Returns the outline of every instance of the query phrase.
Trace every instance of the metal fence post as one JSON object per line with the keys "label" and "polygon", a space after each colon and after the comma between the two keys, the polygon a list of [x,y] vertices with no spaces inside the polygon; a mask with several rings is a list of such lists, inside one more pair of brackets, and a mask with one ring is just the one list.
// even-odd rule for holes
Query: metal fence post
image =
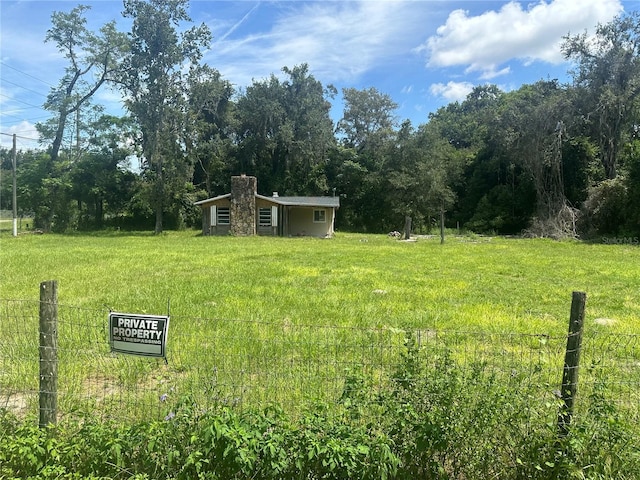
{"label": "metal fence post", "polygon": [[558,418],[558,429],[561,436],[566,436],[572,419],[575,399],[577,393],[578,381],[578,373],[580,358],[586,300],[586,293],[582,292],[573,292],[571,310],[564,365],[561,392],[562,403],[560,407]]}
{"label": "metal fence post", "polygon": [[57,354],[57,336],[58,332],[57,317],[57,281],[53,280],[40,283],[39,339],[39,355],[40,359],[39,392],[39,426],[42,428],[50,424],[55,424],[57,420],[57,377],[58,373]]}

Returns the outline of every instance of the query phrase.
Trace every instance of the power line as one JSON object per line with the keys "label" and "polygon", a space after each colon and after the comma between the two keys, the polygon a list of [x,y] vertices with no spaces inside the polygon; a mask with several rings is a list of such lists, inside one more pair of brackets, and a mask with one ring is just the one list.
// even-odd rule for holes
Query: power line
{"label": "power line", "polygon": [[[11,113],[3,112],[5,111],[0,111],[0,116],[5,117],[9,117],[17,119],[15,120],[30,122],[36,122],[42,119],[47,119],[52,117],[53,115],[52,114],[39,116],[35,117],[26,118],[24,117],[20,117]],[[17,113],[18,113],[22,110],[15,110],[10,112]],[[1,119],[0,122],[2,121]]]}
{"label": "power line", "polygon": [[36,133],[39,131],[35,128],[31,128],[29,129],[15,130],[14,133],[19,134],[29,134],[34,132]]}
{"label": "power line", "polygon": [[25,90],[29,92],[34,93],[41,96],[46,98],[48,96],[40,92],[27,88],[21,85],[8,80],[4,78],[1,78],[0,80],[6,83],[16,86]]}
{"label": "power line", "polygon": [[[30,121],[28,120],[27,120],[22,117],[17,116],[10,113],[5,112],[1,112],[0,115],[3,117],[8,117],[13,118],[20,121]],[[19,113],[17,110],[15,113]]]}
{"label": "power line", "polygon": [[14,132],[17,134],[25,134],[38,133],[38,130],[35,128],[30,128],[32,129],[15,130]]}
{"label": "power line", "polygon": [[[23,140],[35,141],[39,141],[39,139],[36,139],[22,136],[15,134],[15,137]],[[14,135],[14,134],[4,133],[5,132],[0,132],[0,135],[10,136],[13,137]]]}
{"label": "power line", "polygon": [[0,96],[7,98],[12,101],[24,104],[28,106],[40,109],[45,110],[42,106],[34,105],[24,101],[16,99],[4,94],[0,93]]}
{"label": "power line", "polygon": [[16,71],[21,74],[27,76],[53,88],[55,88],[55,86],[41,79],[27,73],[17,68],[0,61],[0,65],[4,66]]}

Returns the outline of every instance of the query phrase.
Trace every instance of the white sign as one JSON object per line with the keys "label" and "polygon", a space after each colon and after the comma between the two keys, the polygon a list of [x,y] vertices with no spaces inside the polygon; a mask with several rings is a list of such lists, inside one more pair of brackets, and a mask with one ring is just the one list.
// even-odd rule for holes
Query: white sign
{"label": "white sign", "polygon": [[160,357],[166,357],[166,342],[169,320],[169,316],[131,314],[110,312],[109,317],[109,336],[111,351],[145,356]]}

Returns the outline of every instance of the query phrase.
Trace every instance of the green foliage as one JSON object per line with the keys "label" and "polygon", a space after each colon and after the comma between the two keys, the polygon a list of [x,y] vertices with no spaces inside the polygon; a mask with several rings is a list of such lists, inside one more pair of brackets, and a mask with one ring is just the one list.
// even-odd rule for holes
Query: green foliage
{"label": "green foliage", "polygon": [[623,158],[626,172],[625,176],[627,191],[626,220],[626,228],[634,235],[640,235],[640,139],[634,139],[625,146]]}
{"label": "green foliage", "polygon": [[587,234],[593,235],[597,234],[604,235],[616,235],[622,233],[626,220],[627,189],[624,178],[618,177],[612,180],[606,180],[591,189],[588,197],[585,201],[583,207],[583,220],[584,224],[583,229]]}
{"label": "green foliage", "polygon": [[338,123],[337,130],[344,135],[344,144],[354,149],[359,153],[366,151],[372,152],[383,149],[387,142],[393,135],[393,129],[395,122],[393,112],[399,107],[388,95],[380,92],[374,88],[360,90],[353,88],[344,88],[342,92],[345,106],[343,117]]}
{"label": "green foliage", "polygon": [[[587,217],[582,234],[605,235],[640,232],[640,211],[637,188],[637,139],[640,110],[640,14],[631,11],[597,27],[594,35],[580,34],[563,38],[562,53],[575,62],[572,85],[560,85],[557,80],[541,80],[506,93],[493,84],[475,87],[464,101],[452,103],[428,115],[428,121],[414,129],[408,120],[400,123],[394,115],[397,105],[388,94],[372,89],[343,88],[343,114],[335,126],[330,114],[337,90],[314,79],[307,64],[281,68],[285,79],[274,74],[238,92],[214,68],[200,63],[211,37],[206,26],[189,26],[188,0],[124,0],[124,14],[133,24],[129,36],[117,31],[111,21],[95,33],[86,28],[87,7],[81,5],[67,12],[55,12],[45,40],[54,43],[70,63],[44,105],[56,115],[38,126],[41,136],[52,143],[47,153],[23,166],[19,180],[19,209],[33,216],[37,228],[56,232],[107,227],[150,228],[154,221],[156,234],[165,226],[176,229],[199,224],[199,210],[193,207],[194,200],[229,192],[230,175],[245,173],[255,175],[262,194],[341,195],[341,205],[335,225],[342,231],[384,233],[402,229],[406,215],[412,216],[414,231],[427,233],[444,208],[447,225],[481,233],[558,235],[553,231],[564,227],[564,214],[584,207]],[[131,119],[110,119],[89,103],[103,83],[115,81],[124,92]],[[123,145],[136,145],[142,173],[138,175],[124,169],[128,152],[119,151]],[[625,198],[621,199],[603,179],[613,180],[624,175]],[[3,179],[0,198],[2,208],[9,209],[10,184]],[[6,150],[3,154],[2,179],[10,169]],[[625,207],[612,217],[600,212]],[[567,234],[576,235],[573,220]]]}
{"label": "green foliage", "polygon": [[0,411],[0,478],[209,479],[414,479],[495,478],[549,480],[556,479],[632,479],[640,469],[640,455],[637,448],[637,428],[628,421],[609,397],[605,380],[598,381],[587,402],[588,410],[576,417],[567,436],[561,436],[555,424],[556,402],[540,403],[530,391],[530,372],[512,372],[507,379],[484,363],[465,364],[445,348],[422,348],[416,341],[416,334],[407,334],[406,349],[396,369],[376,388],[372,378],[352,371],[338,404],[313,404],[296,417],[290,417],[274,405],[261,410],[238,410],[222,406],[203,411],[188,395],[169,407],[165,421],[134,423],[97,422],[88,417],[43,429],[36,428],[33,419],[20,420],[6,411]]}
{"label": "green foliage", "polygon": [[638,121],[639,108],[638,101],[640,90],[638,79],[640,75],[640,16],[637,10],[617,16],[610,23],[597,25],[595,36],[589,36],[585,33],[566,37],[562,47],[565,57],[577,62],[573,75],[578,94],[574,103],[576,111],[583,113],[580,119],[584,122],[584,128],[599,147],[598,153],[607,178],[613,180],[617,176],[620,165],[620,153],[628,139],[628,133]]}
{"label": "green foliage", "polygon": [[237,105],[239,145],[234,169],[259,177],[258,188],[267,193],[275,191],[289,195],[314,195],[327,194],[329,189],[325,169],[327,151],[335,145],[332,122],[329,114],[331,105],[328,100],[335,93],[332,88],[324,89],[321,83],[310,74],[308,65],[303,64],[291,68],[283,67],[282,72],[289,77],[281,82],[274,74],[268,79],[254,82],[238,100]]}
{"label": "green foliage", "polygon": [[188,197],[189,185],[193,178],[193,165],[187,157],[185,150],[185,140],[180,132],[190,129],[185,126],[191,122],[183,92],[188,90],[188,80],[183,71],[187,65],[197,65],[210,42],[211,34],[206,25],[194,26],[184,31],[178,31],[179,23],[191,21],[187,12],[188,0],[160,0],[149,2],[141,0],[125,0],[123,16],[132,19],[131,47],[123,61],[123,66],[120,70],[120,85],[127,97],[125,105],[139,126],[141,134],[140,143],[146,178],[153,186],[148,192],[148,201],[155,211],[155,233],[162,233],[164,214],[172,215],[175,222],[179,225],[181,202]]}
{"label": "green foliage", "polygon": [[[56,117],[48,124],[37,124],[38,128],[43,137],[52,140],[50,153],[52,162],[56,164],[63,142],[69,117],[75,114],[78,132],[81,127],[79,123],[80,110],[86,107],[99,89],[106,82],[113,81],[115,73],[120,67],[122,58],[128,46],[126,35],[116,30],[114,20],[101,27],[98,34],[87,29],[86,11],[90,9],[90,6],[79,5],[68,12],[54,12],[51,17],[52,26],[47,32],[46,41],[54,42],[60,53],[64,55],[68,62],[65,72],[57,87],[53,87],[43,107],[53,112]],[[76,137],[75,155],[80,155],[80,139]]]}

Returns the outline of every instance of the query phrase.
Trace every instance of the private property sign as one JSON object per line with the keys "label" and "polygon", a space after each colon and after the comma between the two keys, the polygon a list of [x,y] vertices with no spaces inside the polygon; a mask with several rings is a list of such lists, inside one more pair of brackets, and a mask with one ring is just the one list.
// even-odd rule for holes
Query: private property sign
{"label": "private property sign", "polygon": [[157,357],[166,357],[166,340],[169,321],[169,316],[131,314],[110,312],[109,317],[109,338],[112,351],[137,355]]}

